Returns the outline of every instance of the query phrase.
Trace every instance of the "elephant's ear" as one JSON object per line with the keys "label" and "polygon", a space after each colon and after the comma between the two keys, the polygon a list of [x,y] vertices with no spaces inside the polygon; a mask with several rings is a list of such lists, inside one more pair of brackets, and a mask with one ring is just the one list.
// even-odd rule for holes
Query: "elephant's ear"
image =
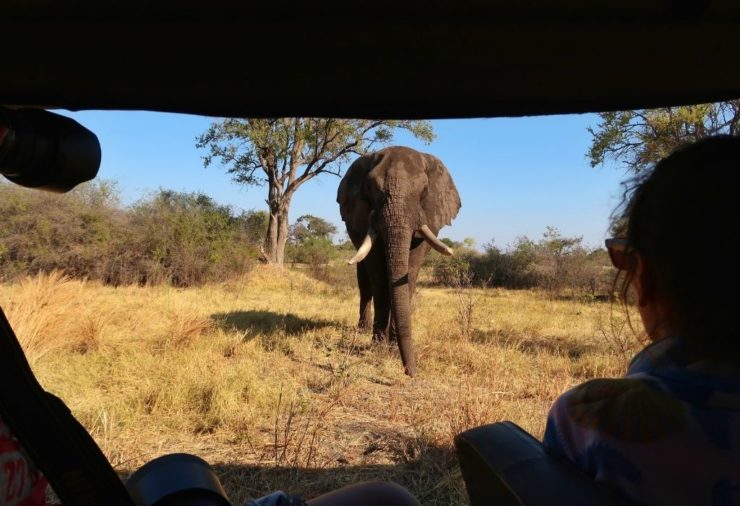
{"label": "elephant's ear", "polygon": [[372,166],[368,156],[366,155],[355,160],[349,168],[339,184],[337,195],[337,202],[340,207],[340,213],[342,220],[348,223],[352,218],[355,206],[363,197],[363,193],[368,173]]}
{"label": "elephant's ear", "polygon": [[450,174],[442,162],[434,156],[429,155],[426,169],[428,180],[428,188],[426,197],[422,200],[422,206],[428,221],[427,225],[436,232],[444,226],[450,224],[457,215],[461,206],[461,200]]}

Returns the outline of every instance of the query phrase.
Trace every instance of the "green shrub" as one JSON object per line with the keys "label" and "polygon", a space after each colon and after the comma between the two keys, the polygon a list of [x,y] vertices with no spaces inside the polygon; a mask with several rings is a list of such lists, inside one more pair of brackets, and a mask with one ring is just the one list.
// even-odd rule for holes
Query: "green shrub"
{"label": "green shrub", "polygon": [[137,203],[128,211],[130,233],[119,251],[114,272],[120,279],[111,278],[108,282],[119,283],[155,283],[168,282],[177,286],[189,286],[211,281],[221,280],[249,269],[256,254],[250,240],[244,217],[235,217],[229,207],[219,205],[206,195],[197,193],[183,193],[161,190],[156,194]]}
{"label": "green shrub", "polygon": [[107,258],[120,235],[123,218],[115,197],[115,189],[111,183],[103,181],[89,184],[64,196],[45,192],[34,191],[8,184],[0,184],[0,211],[3,221],[0,231],[0,271],[3,279],[10,279],[22,275],[61,270],[71,276],[97,278],[102,276],[102,259]]}
{"label": "green shrub", "polygon": [[591,250],[583,246],[581,237],[563,237],[555,227],[548,227],[540,240],[536,242],[526,237],[519,237],[512,246],[503,250],[490,243],[485,245],[482,253],[460,243],[444,240],[450,246],[458,249],[454,257],[431,256],[427,264],[432,270],[434,283],[446,286],[460,286],[460,280],[466,280],[468,284],[514,288],[539,288],[554,294],[568,291],[579,296],[594,298],[609,294],[614,271],[610,265],[607,253],[602,249]]}
{"label": "green shrub", "polygon": [[314,269],[325,266],[338,257],[339,253],[332,240],[333,235],[337,232],[336,227],[322,218],[310,215],[302,215],[290,228],[289,242],[286,246],[286,255],[289,261],[294,264],[299,263],[308,264]]}
{"label": "green shrub", "polygon": [[[187,286],[222,280],[247,272],[256,261],[267,228],[268,214],[263,211],[250,211],[235,215],[230,207],[220,205],[204,194],[161,190],[126,208],[121,207],[114,182],[99,181],[85,184],[65,195],[28,190],[11,184],[0,184],[0,211],[4,219],[0,232],[0,278],[5,280],[41,272],[62,271],[71,277],[97,279],[112,285],[169,283],[178,286]],[[425,268],[431,272],[433,283],[448,286],[484,285],[511,288],[540,288],[552,293],[567,291],[580,296],[595,298],[609,293],[614,272],[603,249],[591,250],[583,246],[581,237],[563,237],[557,229],[548,227],[539,242],[522,237],[504,251],[490,242],[482,253],[476,250],[472,238],[459,242],[441,239],[457,252],[452,258],[430,253]],[[337,228],[321,218],[304,214],[291,228],[286,254],[291,263],[307,264],[313,277],[344,286],[355,285],[355,272],[338,259],[352,256],[355,249],[347,240],[336,246],[332,240]]]}
{"label": "green shrub", "polygon": [[257,254],[255,240],[261,216],[251,211],[235,217],[229,207],[219,205],[206,195],[162,190],[126,209],[120,207],[114,183],[102,181],[85,184],[65,195],[34,191],[7,184],[0,184],[0,211],[4,219],[0,232],[0,268],[3,280],[40,272],[63,271],[69,276],[96,279],[113,285],[168,282],[180,287],[221,280],[249,270]]}

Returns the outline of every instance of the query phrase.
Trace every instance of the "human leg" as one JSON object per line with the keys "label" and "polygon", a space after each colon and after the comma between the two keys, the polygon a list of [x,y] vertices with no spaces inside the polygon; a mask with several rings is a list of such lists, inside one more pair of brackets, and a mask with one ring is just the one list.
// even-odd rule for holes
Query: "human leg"
{"label": "human leg", "polygon": [[376,506],[380,505],[389,506],[420,506],[418,500],[405,488],[395,483],[375,481],[360,483],[341,488],[308,501],[308,506]]}

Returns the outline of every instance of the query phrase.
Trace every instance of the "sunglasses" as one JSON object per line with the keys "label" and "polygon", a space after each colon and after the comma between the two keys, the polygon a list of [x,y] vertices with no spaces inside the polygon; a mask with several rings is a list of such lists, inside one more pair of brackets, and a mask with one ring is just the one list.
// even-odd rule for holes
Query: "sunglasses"
{"label": "sunglasses", "polygon": [[624,238],[610,238],[605,240],[605,245],[612,263],[618,270],[628,270],[631,266],[632,262],[634,261],[633,250],[627,247],[627,240]]}

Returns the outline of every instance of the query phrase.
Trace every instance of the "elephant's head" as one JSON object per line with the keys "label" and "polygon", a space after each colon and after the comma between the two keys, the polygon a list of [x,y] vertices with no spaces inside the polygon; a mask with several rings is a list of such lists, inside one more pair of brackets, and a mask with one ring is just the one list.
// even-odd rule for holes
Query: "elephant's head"
{"label": "elephant's head", "polygon": [[411,341],[409,275],[409,258],[413,237],[423,238],[435,249],[449,256],[453,251],[436,237],[442,227],[451,223],[461,207],[460,198],[450,175],[440,160],[433,156],[402,147],[392,147],[359,158],[350,167],[340,185],[337,199],[350,236],[358,250],[349,263],[360,262],[366,257],[375,243],[380,243],[384,248],[391,305],[391,313],[395,326],[401,355],[407,374],[414,375],[415,361]]}

